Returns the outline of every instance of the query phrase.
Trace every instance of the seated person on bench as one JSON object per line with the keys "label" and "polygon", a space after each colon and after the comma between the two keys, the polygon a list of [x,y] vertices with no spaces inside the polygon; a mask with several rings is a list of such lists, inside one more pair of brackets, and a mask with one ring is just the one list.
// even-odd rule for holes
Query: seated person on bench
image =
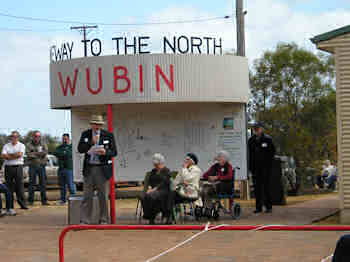
{"label": "seated person on bench", "polygon": [[216,163],[210,167],[210,169],[203,175],[202,180],[209,181],[203,185],[201,195],[204,203],[204,207],[210,207],[211,199],[218,194],[230,195],[232,194],[233,170],[232,166],[229,162],[229,153],[223,150],[218,153],[215,159]]}
{"label": "seated person on bench", "polygon": [[159,153],[155,153],[152,158],[152,161],[154,168],[146,175],[144,183],[144,191],[139,197],[141,201],[144,213],[143,218],[149,220],[149,224],[154,224],[155,218],[159,212],[162,212],[163,217],[170,218],[170,209],[168,209],[168,200],[170,189],[170,171],[165,165],[165,160],[164,156]]}
{"label": "seated person on bench", "polygon": [[201,173],[201,169],[197,166],[198,162],[198,159],[196,155],[192,153],[188,153],[185,157],[183,168],[179,172],[175,178],[173,183],[176,190],[172,192],[172,197],[171,202],[169,206],[172,207],[177,204],[182,203],[188,201],[195,201],[195,204],[201,206],[201,202],[199,194],[199,184]]}

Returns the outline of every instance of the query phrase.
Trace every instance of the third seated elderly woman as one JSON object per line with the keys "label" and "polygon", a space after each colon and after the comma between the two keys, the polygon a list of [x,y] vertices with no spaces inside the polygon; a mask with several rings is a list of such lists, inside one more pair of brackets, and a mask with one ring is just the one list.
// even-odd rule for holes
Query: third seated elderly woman
{"label": "third seated elderly woman", "polygon": [[210,167],[210,168],[203,176],[202,180],[206,180],[210,183],[204,185],[202,189],[202,198],[204,202],[204,207],[209,207],[208,203],[211,198],[217,194],[231,194],[232,192],[233,169],[231,164],[229,162],[229,153],[225,150],[218,152],[215,159],[216,163]]}
{"label": "third seated elderly woman", "polygon": [[165,165],[165,160],[164,156],[159,153],[155,153],[152,158],[152,162],[155,167],[146,175],[144,183],[144,191],[140,197],[144,213],[144,218],[149,220],[150,224],[154,224],[155,218],[159,212],[162,212],[163,217],[166,217],[169,221],[170,214],[170,210],[168,205],[168,201],[170,188],[170,173],[169,169]]}

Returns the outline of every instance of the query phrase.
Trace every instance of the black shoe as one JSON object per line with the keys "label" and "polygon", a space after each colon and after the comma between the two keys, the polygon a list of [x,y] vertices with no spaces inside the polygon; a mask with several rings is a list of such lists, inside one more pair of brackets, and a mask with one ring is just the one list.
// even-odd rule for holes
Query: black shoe
{"label": "black shoe", "polygon": [[22,205],[20,208],[24,210],[28,210],[30,208],[26,207],[28,206]]}
{"label": "black shoe", "polygon": [[263,210],[256,209],[256,211],[255,209],[253,213],[255,214],[263,212],[261,211]]}
{"label": "black shoe", "polygon": [[167,218],[166,223],[166,225],[172,225],[173,224],[173,220],[171,218]]}
{"label": "black shoe", "polygon": [[51,205],[47,202],[43,202],[42,205],[45,206],[49,206]]}
{"label": "black shoe", "polygon": [[267,213],[272,213],[272,208],[268,209],[264,212]]}

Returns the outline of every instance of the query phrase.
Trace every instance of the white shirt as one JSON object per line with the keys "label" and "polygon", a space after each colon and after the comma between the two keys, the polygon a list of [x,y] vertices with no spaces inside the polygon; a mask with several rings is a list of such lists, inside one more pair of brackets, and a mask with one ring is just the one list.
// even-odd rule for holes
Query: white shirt
{"label": "white shirt", "polygon": [[101,164],[101,163],[99,159],[99,155],[95,153],[95,149],[99,148],[101,146],[97,145],[99,144],[100,132],[100,130],[99,130],[96,132],[92,131],[92,137],[97,136],[97,141],[96,145],[94,145],[88,153],[90,155],[90,159],[89,163],[92,164]]}
{"label": "white shirt", "polygon": [[20,152],[22,152],[22,157],[17,159],[11,160],[5,160],[4,165],[9,165],[7,166],[16,165],[23,165],[24,163],[24,159],[23,157],[25,153],[25,146],[23,143],[19,142],[18,142],[14,145],[11,143],[9,143],[5,144],[2,150],[2,154],[14,154]]}
{"label": "white shirt", "polygon": [[329,166],[325,168],[325,171],[329,172],[328,173],[328,177],[332,176],[336,174],[336,170],[335,166],[331,165],[329,165]]}

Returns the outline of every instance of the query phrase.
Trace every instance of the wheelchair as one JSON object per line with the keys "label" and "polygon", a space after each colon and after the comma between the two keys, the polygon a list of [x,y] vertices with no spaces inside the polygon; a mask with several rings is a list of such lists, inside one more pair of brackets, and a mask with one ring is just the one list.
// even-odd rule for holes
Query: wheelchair
{"label": "wheelchair", "polygon": [[[219,220],[220,216],[220,213],[224,214],[228,214],[231,215],[232,219],[236,220],[237,218],[238,220],[241,215],[241,208],[240,204],[235,202],[234,200],[235,196],[235,181],[236,180],[232,179],[232,189],[231,194],[224,194],[220,193],[210,199],[212,203],[210,207],[195,207],[194,212],[195,219],[198,220],[203,217],[205,217],[209,219]],[[221,200],[225,200],[228,199],[229,201],[229,208],[226,208],[222,205]],[[235,167],[233,172],[240,169],[239,167]]]}

